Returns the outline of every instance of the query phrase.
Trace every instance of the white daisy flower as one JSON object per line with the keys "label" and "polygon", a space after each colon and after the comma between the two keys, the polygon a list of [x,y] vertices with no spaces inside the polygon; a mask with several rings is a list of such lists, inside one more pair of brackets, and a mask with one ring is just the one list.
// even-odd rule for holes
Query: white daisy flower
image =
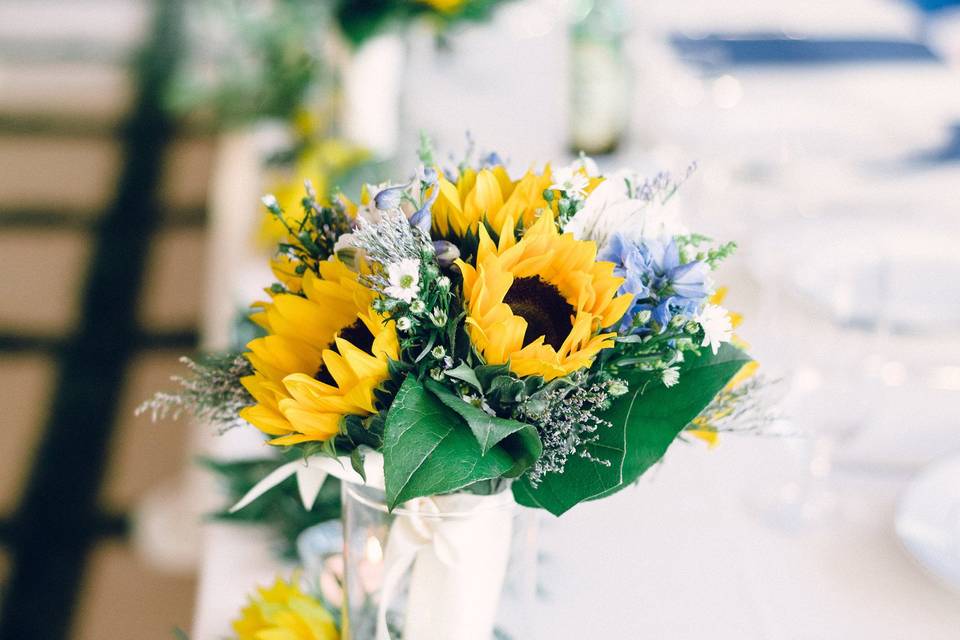
{"label": "white daisy flower", "polygon": [[586,189],[589,184],[588,177],[581,173],[576,165],[572,165],[554,170],[553,175],[554,183],[549,188],[553,190],[563,191],[569,196],[582,199],[586,197]]}
{"label": "white daisy flower", "polygon": [[680,378],[680,372],[678,367],[671,366],[665,369],[661,372],[661,379],[665,387],[669,388],[672,387],[678,383]]}
{"label": "white daisy flower", "polygon": [[718,351],[721,344],[730,341],[733,331],[731,320],[727,311],[722,307],[712,304],[706,304],[700,313],[695,317],[695,321],[700,324],[704,331],[704,338],[701,346],[709,346],[715,355]]}
{"label": "white daisy flower", "polygon": [[388,265],[389,286],[385,290],[387,296],[410,303],[419,293],[420,271],[420,264],[419,260],[408,258]]}

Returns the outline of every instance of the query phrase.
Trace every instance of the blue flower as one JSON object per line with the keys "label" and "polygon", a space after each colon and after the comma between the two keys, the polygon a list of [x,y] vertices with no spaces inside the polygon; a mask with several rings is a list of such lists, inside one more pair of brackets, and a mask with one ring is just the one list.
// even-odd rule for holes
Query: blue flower
{"label": "blue flower", "polygon": [[701,261],[683,263],[675,239],[649,239],[637,240],[626,238],[621,233],[616,233],[598,256],[598,260],[614,262],[614,273],[626,279],[620,287],[620,293],[634,293],[635,304],[626,314],[621,326],[630,326],[637,313],[646,310],[650,311],[652,320],[663,330],[674,316],[679,314],[689,316],[696,312],[708,294],[708,281],[709,266]]}

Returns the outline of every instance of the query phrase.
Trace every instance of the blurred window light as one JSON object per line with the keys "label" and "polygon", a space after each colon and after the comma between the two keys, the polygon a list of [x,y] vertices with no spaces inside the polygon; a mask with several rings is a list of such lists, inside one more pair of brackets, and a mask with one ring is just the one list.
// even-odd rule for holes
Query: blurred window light
{"label": "blurred window light", "polygon": [[936,390],[951,391],[960,391],[960,366],[941,366],[933,369],[929,378],[928,386]]}
{"label": "blurred window light", "polygon": [[673,83],[672,90],[673,97],[678,106],[685,108],[691,108],[697,106],[702,102],[705,93],[702,81],[698,78],[686,75],[682,75]]}
{"label": "blurred window light", "polygon": [[901,386],[905,383],[907,376],[907,372],[906,368],[901,362],[891,361],[883,364],[880,369],[880,376],[882,381],[886,386],[893,387]]}
{"label": "blurred window light", "polygon": [[741,101],[743,94],[742,86],[738,79],[729,74],[725,74],[713,80],[712,87],[712,95],[714,103],[721,109],[731,109],[737,106]]}

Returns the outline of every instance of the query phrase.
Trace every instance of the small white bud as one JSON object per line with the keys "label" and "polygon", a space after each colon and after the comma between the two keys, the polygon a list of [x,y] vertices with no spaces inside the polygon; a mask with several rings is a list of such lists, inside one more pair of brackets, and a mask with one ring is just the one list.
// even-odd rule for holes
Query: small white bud
{"label": "small white bud", "polygon": [[408,317],[404,316],[397,320],[396,326],[398,330],[406,332],[410,330],[412,326],[412,320]]}
{"label": "small white bud", "polygon": [[422,314],[425,310],[425,303],[419,299],[415,299],[410,305],[410,312],[417,314]]}
{"label": "small white bud", "polygon": [[629,387],[624,381],[620,380],[611,380],[608,385],[608,391],[611,395],[619,397],[625,394],[629,391]]}
{"label": "small white bud", "polygon": [[446,353],[443,346],[437,345],[431,350],[431,354],[434,359],[439,360],[443,359]]}
{"label": "small white bud", "polygon": [[438,287],[442,290],[449,290],[451,283],[450,279],[446,276],[442,276],[437,279],[437,283]]}
{"label": "small white bud", "polygon": [[279,209],[279,204],[275,196],[271,194],[267,194],[261,197],[261,201],[267,208],[271,210]]}

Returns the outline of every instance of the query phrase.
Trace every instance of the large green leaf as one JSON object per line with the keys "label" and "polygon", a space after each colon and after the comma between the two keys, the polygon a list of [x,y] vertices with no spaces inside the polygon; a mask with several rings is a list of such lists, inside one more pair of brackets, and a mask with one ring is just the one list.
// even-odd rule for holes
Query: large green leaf
{"label": "large green leaf", "polygon": [[492,416],[480,408],[466,402],[452,393],[445,387],[431,380],[426,383],[427,389],[449,408],[461,416],[470,428],[480,445],[482,454],[486,454],[497,445],[501,445],[516,461],[513,468],[505,475],[509,477],[517,477],[529,468],[542,453],[542,445],[538,432],[534,426],[526,423]]}
{"label": "large green leaf", "polygon": [[[619,422],[626,425],[627,450],[623,470],[623,485],[607,493],[612,493],[637,480],[647,469],[660,460],[676,437],[713,399],[751,358],[743,352],[729,344],[724,344],[716,355],[705,349],[697,356],[689,355],[681,370],[681,377],[678,385],[668,389],[657,381],[647,384],[645,391],[641,382],[634,389],[634,381],[630,379],[631,391],[603,417],[615,424]],[[624,399],[631,399],[628,404]]]}
{"label": "large green leaf", "polygon": [[598,430],[598,440],[586,447],[593,459],[574,455],[568,458],[563,473],[548,473],[534,488],[527,475],[512,484],[514,496],[518,503],[526,506],[543,508],[558,516],[580,502],[602,495],[622,485],[622,470],[626,448],[623,429],[614,427]]}
{"label": "large green leaf", "polygon": [[749,359],[748,355],[729,345],[724,345],[716,355],[704,349],[699,356],[689,355],[681,370],[680,383],[669,389],[645,372],[635,371],[625,376],[631,390],[619,399],[601,416],[613,425],[598,431],[598,444],[612,448],[622,447],[623,454],[616,482],[612,482],[613,470],[579,457],[571,457],[562,474],[549,474],[535,489],[526,478],[514,484],[514,495],[521,504],[544,508],[558,516],[581,501],[605,497],[636,481],[647,469],[661,459],[680,431],[707,406],[714,397]]}
{"label": "large green leaf", "polygon": [[411,376],[404,381],[394,400],[386,419],[383,450],[387,503],[390,508],[413,498],[455,491],[478,481],[502,477],[514,467],[514,459],[502,447],[494,447],[484,455],[476,438],[461,416],[447,406],[425,388],[422,383]]}

